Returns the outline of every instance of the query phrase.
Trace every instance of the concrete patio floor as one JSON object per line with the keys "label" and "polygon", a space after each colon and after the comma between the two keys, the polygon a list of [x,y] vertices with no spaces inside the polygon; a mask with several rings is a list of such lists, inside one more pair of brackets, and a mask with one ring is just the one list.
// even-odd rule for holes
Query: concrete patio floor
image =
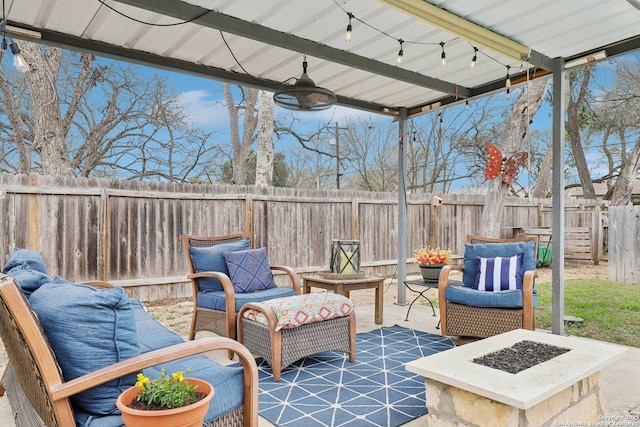
{"label": "concrete patio floor", "polygon": [[[601,371],[600,384],[605,401],[606,409],[605,415],[613,417],[625,417],[631,414],[640,416],[640,369],[640,348],[626,347],[627,351],[622,359]],[[404,321],[409,305],[397,305],[387,293],[395,294],[396,289],[395,285],[386,286],[384,312],[384,321],[382,325],[374,324],[374,304],[356,305],[357,329],[359,333],[390,326],[398,325],[440,335],[438,328],[439,314],[436,306],[436,317],[432,315],[431,307],[422,299],[416,302],[411,310],[408,321]],[[0,400],[0,425],[8,427],[15,427],[6,396],[2,396]],[[421,417],[404,425],[408,427],[427,426],[426,417]],[[222,363],[227,363],[226,352],[214,352],[208,355]],[[260,417],[259,423],[260,427],[274,426],[268,421]],[[351,296],[357,303],[361,293],[367,291],[354,291]],[[629,425],[640,426],[640,418],[636,418]],[[416,295],[408,292],[406,297],[410,302]],[[437,300],[435,289],[430,296],[433,302]]]}

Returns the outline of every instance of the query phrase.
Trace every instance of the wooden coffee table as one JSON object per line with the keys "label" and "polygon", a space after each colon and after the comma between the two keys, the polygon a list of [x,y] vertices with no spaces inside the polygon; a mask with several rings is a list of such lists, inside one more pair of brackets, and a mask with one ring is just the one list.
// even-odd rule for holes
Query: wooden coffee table
{"label": "wooden coffee table", "polygon": [[357,290],[375,288],[375,324],[383,324],[383,292],[384,278],[378,277],[366,277],[358,279],[326,279],[319,276],[302,276],[303,286],[303,293],[310,293],[310,289],[313,287],[329,290],[349,298],[350,291]]}

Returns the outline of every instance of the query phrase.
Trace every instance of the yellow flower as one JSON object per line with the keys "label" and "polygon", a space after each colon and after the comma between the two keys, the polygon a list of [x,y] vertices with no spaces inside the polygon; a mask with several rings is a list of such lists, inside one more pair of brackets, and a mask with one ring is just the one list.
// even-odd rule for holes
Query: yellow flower
{"label": "yellow flower", "polygon": [[[168,409],[181,407],[187,405],[196,401],[196,393],[197,385],[192,385],[186,380],[182,371],[176,371],[170,375],[166,374],[164,368],[162,368],[159,377],[154,380],[150,380],[141,373],[137,374],[137,381],[136,385],[142,387],[136,399],[149,405],[157,405]],[[190,367],[185,372],[190,374]]]}
{"label": "yellow flower", "polygon": [[183,372],[181,371],[177,371],[172,374],[173,379],[179,381],[177,382],[181,382],[184,381]]}
{"label": "yellow flower", "polygon": [[137,386],[142,387],[151,380],[148,379],[150,378],[145,377],[142,373],[138,373],[137,376],[137,382],[134,384]]}

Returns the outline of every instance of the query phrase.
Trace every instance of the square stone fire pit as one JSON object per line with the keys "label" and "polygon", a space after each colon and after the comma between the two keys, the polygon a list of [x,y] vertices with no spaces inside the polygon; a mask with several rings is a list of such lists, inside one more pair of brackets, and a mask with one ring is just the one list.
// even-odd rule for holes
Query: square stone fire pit
{"label": "square stone fire pit", "polygon": [[[559,421],[596,421],[599,415],[603,415],[603,404],[598,382],[600,370],[621,358],[626,350],[621,346],[580,338],[519,329],[451,349],[407,363],[406,370],[426,377],[426,399],[429,412],[427,418],[429,425],[514,426],[544,426]],[[530,341],[570,349],[565,353],[514,374],[472,362],[477,358],[512,346],[522,341]]]}

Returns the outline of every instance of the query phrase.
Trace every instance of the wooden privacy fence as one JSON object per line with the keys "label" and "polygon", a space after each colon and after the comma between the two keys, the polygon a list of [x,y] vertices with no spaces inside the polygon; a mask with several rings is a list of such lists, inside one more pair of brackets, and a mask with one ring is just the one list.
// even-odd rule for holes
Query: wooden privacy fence
{"label": "wooden privacy fence", "polygon": [[[331,239],[360,239],[361,263],[368,273],[392,276],[396,271],[398,249],[397,194],[355,191],[315,190],[161,183],[14,175],[0,175],[0,187],[7,194],[0,202],[0,260],[6,261],[14,247],[30,248],[42,254],[52,275],[59,275],[73,281],[101,279],[126,287],[130,295],[146,300],[187,296],[191,293],[185,279],[187,270],[180,239],[181,234],[212,236],[248,231],[255,247],[267,247],[271,264],[292,265],[300,274],[328,269]],[[430,243],[463,254],[466,234],[478,234],[484,198],[479,196],[441,194],[443,206],[432,207],[432,194],[410,194],[408,198],[407,212],[408,232],[407,241],[408,271],[418,271],[412,263],[414,249]],[[530,200],[514,198],[508,201],[503,220],[503,237],[509,237],[515,228],[527,226],[551,227],[550,199]],[[584,203],[574,205],[582,213],[578,216],[566,215],[567,226],[582,227],[590,223],[596,207]]]}
{"label": "wooden privacy fence", "polygon": [[640,283],[640,206],[608,207],[608,246],[609,250],[608,259],[608,280],[626,283]]}
{"label": "wooden privacy fence", "polygon": [[[564,232],[565,254],[565,259],[569,260],[588,261],[598,264],[605,255],[605,237],[602,211],[598,205],[579,205],[577,206],[565,206],[565,228]],[[514,228],[514,236],[535,235],[539,237],[539,245],[544,247],[551,244],[553,235],[551,224],[542,226],[526,226]],[[543,219],[540,223],[552,224],[552,213],[550,208],[542,210]]]}

